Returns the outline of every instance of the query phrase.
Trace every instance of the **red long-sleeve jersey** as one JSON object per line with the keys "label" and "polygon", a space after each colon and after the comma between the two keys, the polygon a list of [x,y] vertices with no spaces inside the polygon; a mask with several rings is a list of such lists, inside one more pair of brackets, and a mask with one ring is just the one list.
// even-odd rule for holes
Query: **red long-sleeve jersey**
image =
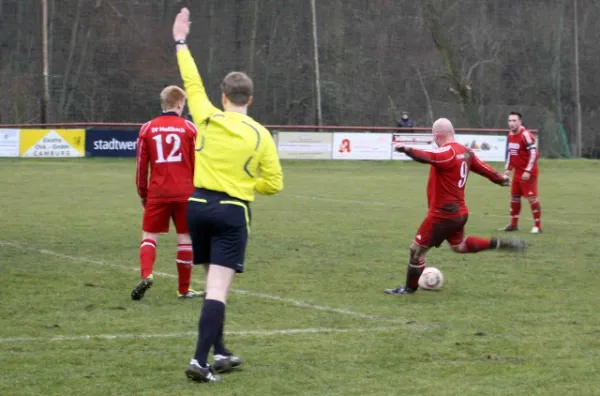
{"label": "red long-sleeve jersey", "polygon": [[195,125],[191,122],[179,116],[173,112],[164,113],[143,125],[139,133],[137,144],[137,160],[136,183],[139,196],[145,200],[157,202],[171,202],[186,201],[193,192],[194,158],[195,143],[197,132]]}
{"label": "red long-sleeve jersey", "polygon": [[539,171],[538,166],[538,162],[539,154],[536,145],[536,139],[530,131],[524,128],[520,128],[516,133],[509,133],[508,138],[508,152],[505,170],[515,170],[515,175],[521,177],[519,176],[525,172],[529,172],[532,176],[537,176]]}
{"label": "red long-sleeve jersey", "polygon": [[412,148],[407,148],[405,153],[416,161],[431,165],[427,189],[427,194],[429,213],[436,216],[450,218],[461,216],[468,214],[468,209],[465,202],[464,192],[470,170],[497,184],[505,183],[503,175],[476,156],[474,152],[457,142],[452,142],[434,150],[423,150]]}

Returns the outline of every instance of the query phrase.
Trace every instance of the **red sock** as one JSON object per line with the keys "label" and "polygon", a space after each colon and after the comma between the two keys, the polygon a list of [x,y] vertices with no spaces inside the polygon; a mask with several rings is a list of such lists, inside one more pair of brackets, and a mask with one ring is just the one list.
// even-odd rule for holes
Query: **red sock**
{"label": "red sock", "polygon": [[192,270],[193,258],[192,246],[189,244],[179,244],[178,247],[176,260],[177,264],[178,276],[178,290],[180,294],[184,294],[188,292],[190,288]]}
{"label": "red sock", "polygon": [[510,208],[511,222],[511,226],[517,227],[518,225],[519,217],[521,209],[521,201],[520,197],[516,198],[512,198]]}
{"label": "red sock", "polygon": [[475,253],[492,248],[492,240],[490,239],[482,238],[474,236],[467,236],[463,241],[458,247],[457,252],[465,254],[468,253]]}
{"label": "red sock", "polygon": [[540,203],[536,198],[531,204],[532,215],[534,220],[534,226],[540,228],[541,230],[541,207]]}
{"label": "red sock", "polygon": [[417,261],[413,262],[412,259],[408,266],[407,271],[406,286],[414,290],[418,289],[418,283],[419,279],[425,268],[425,260],[424,259]]}
{"label": "red sock", "polygon": [[151,239],[145,239],[141,242],[139,255],[140,259],[141,277],[143,279],[151,275],[153,270],[153,266],[156,258],[156,242]]}

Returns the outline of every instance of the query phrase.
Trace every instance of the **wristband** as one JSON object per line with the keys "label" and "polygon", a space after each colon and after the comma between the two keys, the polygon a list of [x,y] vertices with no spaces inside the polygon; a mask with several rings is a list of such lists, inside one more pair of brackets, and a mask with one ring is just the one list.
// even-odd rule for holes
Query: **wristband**
{"label": "wristband", "polygon": [[176,40],[175,43],[175,45],[183,45],[187,44],[185,39],[179,39],[181,40]]}

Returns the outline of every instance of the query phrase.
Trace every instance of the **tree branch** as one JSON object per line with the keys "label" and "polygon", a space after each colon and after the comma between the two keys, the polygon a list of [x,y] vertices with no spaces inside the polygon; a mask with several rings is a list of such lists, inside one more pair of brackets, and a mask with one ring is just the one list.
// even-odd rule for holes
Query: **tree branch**
{"label": "tree branch", "polygon": [[470,68],[466,76],[464,83],[466,84],[470,84],[472,74],[475,69],[476,68],[481,65],[487,63],[497,63],[493,60],[489,59],[485,60],[478,61],[470,67]]}

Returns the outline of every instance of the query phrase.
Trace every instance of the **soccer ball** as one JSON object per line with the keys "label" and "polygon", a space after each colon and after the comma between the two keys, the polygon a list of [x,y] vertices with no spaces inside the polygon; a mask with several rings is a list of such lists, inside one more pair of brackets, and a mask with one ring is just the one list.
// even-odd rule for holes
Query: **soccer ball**
{"label": "soccer ball", "polygon": [[438,269],[434,267],[428,267],[424,269],[424,270],[419,279],[418,284],[420,288],[427,290],[436,290],[440,289],[444,282],[444,278],[442,272]]}

